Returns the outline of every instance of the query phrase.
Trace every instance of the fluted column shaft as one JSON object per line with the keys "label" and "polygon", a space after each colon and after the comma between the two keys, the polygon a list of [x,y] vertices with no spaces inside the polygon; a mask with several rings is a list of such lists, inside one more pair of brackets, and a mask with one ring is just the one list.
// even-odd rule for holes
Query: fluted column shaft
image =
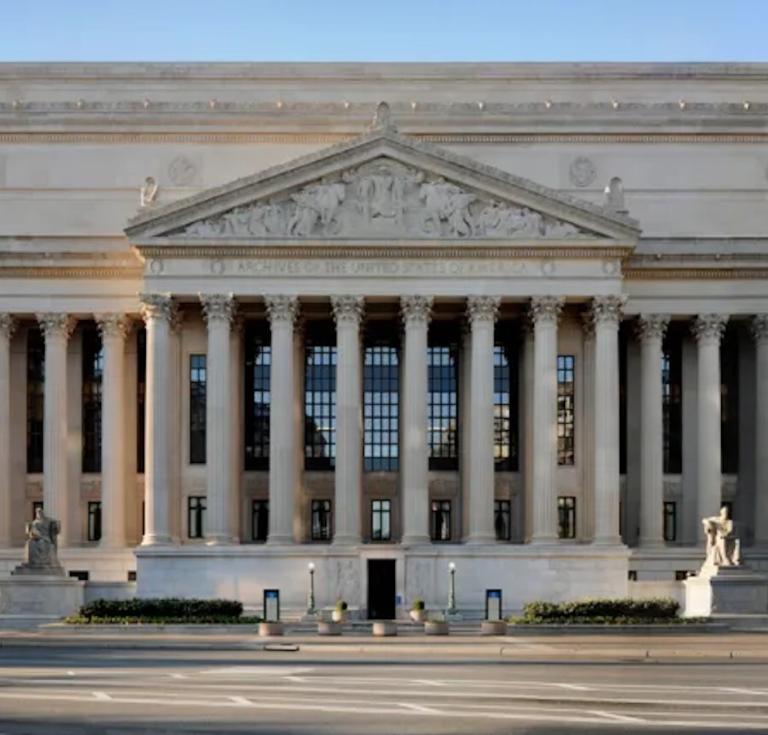
{"label": "fluted column shaft", "polygon": [[206,452],[207,498],[205,538],[208,544],[228,544],[233,542],[230,514],[233,489],[233,468],[229,458],[233,432],[233,420],[230,395],[231,375],[231,327],[235,305],[232,295],[201,295],[200,299],[208,333],[206,364]]}
{"label": "fluted column shaft", "polygon": [[494,514],[494,406],[493,389],[494,367],[494,324],[498,313],[500,297],[469,297],[467,304],[468,317],[471,327],[471,353],[469,419],[470,427],[469,436],[470,446],[468,458],[469,464],[468,487],[464,487],[465,501],[469,503],[469,526],[466,541],[470,543],[495,543]]}
{"label": "fluted column shaft", "polygon": [[67,450],[68,441],[67,418],[67,344],[75,323],[69,315],[57,313],[37,314],[38,321],[45,337],[44,420],[43,443],[43,501],[45,514],[61,523],[59,545],[66,546],[72,535],[69,525],[68,473]]}
{"label": "fluted column shaft", "polygon": [[755,438],[755,506],[754,539],[755,545],[768,546],[768,315],[764,314],[754,317],[752,325],[756,354],[756,388],[755,393],[756,415]]}
{"label": "fluted column shaft", "polygon": [[595,509],[594,544],[620,544],[619,525],[620,472],[619,463],[619,376],[618,329],[624,301],[619,295],[593,298],[592,311],[595,333],[594,376],[595,387],[594,396],[594,452]]}
{"label": "fluted column shaft", "polygon": [[295,364],[294,355],[294,324],[299,311],[298,298],[290,296],[270,296],[265,299],[271,325],[270,410],[269,529],[268,543],[279,544],[293,542],[293,511],[296,480],[297,476],[296,459],[297,440],[294,413]]}
{"label": "fluted column shaft", "polygon": [[648,314],[640,316],[637,326],[637,332],[641,347],[641,373],[640,492],[640,529],[639,544],[644,547],[660,547],[664,545],[663,530],[663,426],[662,345],[669,319],[667,315]]}
{"label": "fluted column shaft", "polygon": [[555,477],[557,462],[557,321],[564,302],[561,297],[538,297],[531,300],[531,317],[534,326],[533,405],[533,454],[532,458],[533,516],[531,543],[545,543],[554,541],[557,537],[557,507]]}
{"label": "fluted column shaft", "polygon": [[[716,314],[699,315],[693,325],[693,332],[697,340],[698,347],[697,422],[697,473],[698,495],[698,518],[702,518],[717,515],[721,504],[721,388],[720,365],[720,344],[727,320],[727,316]],[[703,530],[699,523],[699,538],[703,539]]]}
{"label": "fluted column shaft", "polygon": [[102,400],[101,487],[101,503],[102,533],[100,545],[107,548],[123,547],[126,543],[125,524],[126,487],[125,426],[125,340],[130,328],[130,321],[123,314],[100,314],[95,317],[101,333],[103,351]]}
{"label": "fluted column shaft", "polygon": [[142,294],[142,312],[146,325],[146,393],[145,416],[145,532],[141,545],[155,545],[171,543],[169,509],[171,474],[171,421],[169,393],[175,388],[170,382],[170,324],[174,306],[170,296],[161,294]]}
{"label": "fluted column shaft", "polygon": [[404,385],[402,398],[401,473],[403,500],[403,526],[402,543],[407,544],[425,543],[429,541],[428,507],[429,501],[428,474],[427,414],[428,374],[427,361],[428,329],[433,298],[424,296],[405,296],[400,299],[405,331],[404,368]]}
{"label": "fluted column shaft", "polygon": [[0,548],[9,547],[11,538],[11,525],[12,503],[10,455],[11,420],[10,411],[11,392],[10,383],[10,341],[15,329],[15,321],[10,314],[0,314]]}
{"label": "fluted column shaft", "polygon": [[335,473],[335,523],[334,544],[355,544],[361,541],[361,502],[363,438],[362,427],[362,384],[360,342],[360,324],[363,312],[364,300],[358,296],[336,296],[331,299],[336,326],[337,344],[336,391],[336,439],[337,443]]}

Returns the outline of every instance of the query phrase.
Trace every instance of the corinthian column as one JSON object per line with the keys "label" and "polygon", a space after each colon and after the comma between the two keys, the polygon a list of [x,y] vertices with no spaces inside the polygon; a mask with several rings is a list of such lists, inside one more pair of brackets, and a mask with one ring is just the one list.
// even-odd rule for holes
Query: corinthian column
{"label": "corinthian column", "polygon": [[[698,519],[715,515],[719,512],[721,502],[721,390],[720,367],[720,344],[727,320],[727,316],[716,314],[706,314],[697,316],[692,328],[698,344],[697,423],[697,453]],[[703,529],[699,523],[699,539],[703,538]]]}
{"label": "corinthian column", "polygon": [[401,313],[405,327],[404,382],[403,399],[401,403],[403,417],[401,443],[402,466],[401,475],[403,498],[403,523],[402,544],[429,543],[428,514],[429,493],[428,488],[427,405],[428,382],[427,363],[427,338],[433,297],[421,296],[401,296]]}
{"label": "corinthian column", "polygon": [[271,350],[270,387],[271,393],[270,422],[269,500],[270,506],[268,543],[279,544],[293,543],[293,512],[295,489],[297,475],[296,456],[297,439],[294,421],[294,395],[295,377],[294,344],[294,325],[300,304],[295,296],[267,296],[265,300],[271,325]]}
{"label": "corinthian column", "polygon": [[669,321],[669,315],[644,314],[639,317],[637,324],[637,335],[641,344],[641,416],[640,452],[641,460],[640,495],[640,531],[639,544],[644,547],[660,547],[664,545],[663,534],[663,414],[662,381],[662,343]]}
{"label": "corinthian column", "polygon": [[768,546],[768,315],[762,314],[754,317],[752,324],[752,332],[755,340],[756,354],[756,387],[755,392],[756,414],[755,439],[755,506],[754,541],[755,545]]}
{"label": "corinthian column", "polygon": [[171,487],[171,448],[169,439],[171,431],[170,391],[175,388],[170,382],[170,324],[173,312],[173,303],[169,294],[144,294],[140,296],[142,303],[142,314],[146,324],[146,390],[145,427],[145,532],[141,545],[157,545],[170,543],[169,502]]}
{"label": "corinthian column", "polygon": [[545,543],[553,541],[557,538],[556,492],[555,475],[557,464],[557,322],[564,303],[564,298],[547,296],[531,299],[530,316],[534,326],[533,405],[533,455],[532,459],[533,517],[531,543]]}
{"label": "corinthian column", "polygon": [[60,545],[66,545],[71,533],[69,528],[67,447],[68,441],[67,418],[67,343],[76,323],[69,315],[58,313],[43,313],[36,316],[45,337],[44,421],[43,456],[43,501],[45,514],[61,522]]}
{"label": "corinthian column", "polygon": [[16,326],[15,321],[11,315],[3,313],[0,317],[0,548],[10,547],[11,529],[11,514],[12,510],[10,452],[11,423],[10,408],[11,393],[10,386],[10,341]]}
{"label": "corinthian column", "polygon": [[206,363],[206,450],[207,496],[206,539],[209,545],[232,543],[231,515],[233,484],[233,469],[230,460],[230,453],[233,431],[233,420],[230,395],[231,375],[231,359],[230,332],[235,304],[232,295],[201,295],[200,299],[208,332],[208,339]]}
{"label": "corinthian column", "polygon": [[497,317],[500,303],[500,297],[477,296],[468,298],[467,313],[471,328],[471,355],[469,417],[470,429],[469,434],[470,444],[469,453],[468,492],[469,514],[468,543],[495,543],[494,514],[494,414],[493,391],[494,365],[494,324]]}
{"label": "corinthian column", "polygon": [[592,316],[595,328],[594,381],[594,433],[595,527],[593,544],[619,544],[619,486],[620,482],[619,461],[619,377],[618,330],[624,299],[618,296],[594,297],[592,304]]}
{"label": "corinthian column", "polygon": [[95,318],[101,332],[103,349],[102,407],[101,486],[102,532],[100,546],[110,548],[125,546],[126,467],[125,462],[125,340],[130,328],[130,322],[123,314],[96,314]]}
{"label": "corinthian column", "polygon": [[364,299],[359,296],[335,296],[331,299],[337,334],[336,401],[336,436],[337,444],[335,474],[335,525],[334,544],[354,544],[360,542],[360,514],[362,467],[362,412],[361,408],[362,386],[360,344],[360,324],[363,313]]}

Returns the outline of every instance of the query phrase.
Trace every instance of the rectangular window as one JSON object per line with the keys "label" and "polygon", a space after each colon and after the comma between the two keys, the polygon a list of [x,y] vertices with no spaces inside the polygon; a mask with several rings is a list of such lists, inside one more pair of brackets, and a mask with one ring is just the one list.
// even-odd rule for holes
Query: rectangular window
{"label": "rectangular window", "polygon": [[721,386],[721,440],[722,474],[738,474],[739,468],[739,334],[736,328],[732,325],[727,327],[723,337],[720,352]]}
{"label": "rectangular window", "polygon": [[511,343],[497,343],[494,347],[494,451],[495,467],[497,471],[518,471],[518,370],[518,354]]}
{"label": "rectangular window", "polygon": [[102,533],[101,522],[101,501],[92,501],[88,503],[88,522],[87,537],[88,541],[100,541]]}
{"label": "rectangular window", "polygon": [[198,354],[192,354],[190,360],[189,383],[190,387],[189,402],[189,414],[190,418],[189,431],[189,458],[190,464],[206,464],[206,355]]}
{"label": "rectangular window", "polygon": [[444,340],[428,346],[428,430],[429,468],[433,470],[455,470],[458,466],[458,347],[456,343]]}
{"label": "rectangular window", "polygon": [[557,419],[558,441],[558,465],[575,465],[575,358],[571,355],[558,355],[557,362]]}
{"label": "rectangular window", "polygon": [[145,407],[146,385],[146,328],[142,326],[137,329],[137,392],[136,396],[137,416],[136,434],[137,438],[136,455],[136,465],[138,473],[143,473],[145,468]]}
{"label": "rectangular window", "polygon": [[271,395],[270,390],[271,350],[269,328],[263,324],[248,324],[245,335],[245,470],[265,470],[269,468],[270,416],[270,407]]}
{"label": "rectangular window", "polygon": [[507,500],[495,500],[494,507],[494,521],[496,536],[496,540],[507,541],[511,540],[511,501]]}
{"label": "rectangular window", "polygon": [[308,330],[305,357],[305,468],[311,470],[331,470],[335,467],[336,447],[336,355],[335,337],[329,325],[323,324]]}
{"label": "rectangular window", "polygon": [[663,537],[665,541],[672,542],[677,540],[677,515],[676,502],[665,501],[663,504]]}
{"label": "rectangular window", "polygon": [[398,351],[395,346],[383,344],[365,346],[363,374],[364,416],[364,470],[369,471],[397,471],[399,455],[399,362]]}
{"label": "rectangular window", "polygon": [[576,498],[571,496],[560,496],[558,499],[558,536],[562,539],[574,539],[576,535]]}
{"label": "rectangular window", "polygon": [[253,541],[263,542],[267,540],[269,525],[269,500],[252,500],[251,536]]}
{"label": "rectangular window", "polygon": [[371,541],[387,541],[391,540],[391,501],[386,499],[371,500]]}
{"label": "rectangular window", "polygon": [[451,500],[436,500],[431,502],[431,537],[432,541],[451,541]]}
{"label": "rectangular window", "polygon": [[663,469],[666,474],[679,474],[682,470],[682,339],[679,333],[671,324],[664,341],[661,370],[662,374],[663,445]]}
{"label": "rectangular window", "polygon": [[82,417],[82,450],[81,463],[83,472],[97,473],[101,471],[101,443],[103,352],[101,336],[95,326],[86,326],[82,331],[82,389],[81,393]]}
{"label": "rectangular window", "polygon": [[312,500],[311,505],[311,537],[313,541],[323,541],[331,539],[331,501],[326,498],[321,500]]}
{"label": "rectangular window", "polygon": [[35,327],[28,330],[27,335],[27,459],[27,473],[38,473],[43,472],[43,432],[44,410],[44,374],[45,352],[44,338],[40,329]]}
{"label": "rectangular window", "polygon": [[204,526],[206,507],[206,496],[189,496],[187,499],[187,507],[188,515],[187,520],[188,538],[193,539],[197,539],[204,538]]}

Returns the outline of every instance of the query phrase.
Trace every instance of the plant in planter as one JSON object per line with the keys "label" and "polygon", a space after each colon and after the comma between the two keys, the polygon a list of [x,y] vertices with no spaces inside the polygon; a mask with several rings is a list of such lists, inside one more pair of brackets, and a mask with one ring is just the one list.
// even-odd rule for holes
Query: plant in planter
{"label": "plant in planter", "polygon": [[424,621],[426,613],[424,600],[417,598],[413,600],[409,614],[411,618],[414,622],[420,623]]}
{"label": "plant in planter", "polygon": [[342,600],[338,600],[332,613],[332,621],[338,623],[345,622],[347,613],[348,605],[346,601]]}
{"label": "plant in planter", "polygon": [[449,623],[442,614],[437,614],[426,620],[424,626],[426,635],[449,635],[450,629]]}

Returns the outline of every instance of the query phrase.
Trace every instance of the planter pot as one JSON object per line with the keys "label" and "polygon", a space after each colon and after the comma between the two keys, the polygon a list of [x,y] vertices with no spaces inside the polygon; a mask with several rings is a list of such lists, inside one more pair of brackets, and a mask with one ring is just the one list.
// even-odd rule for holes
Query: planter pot
{"label": "planter pot", "polygon": [[443,636],[449,635],[450,630],[449,623],[445,621],[426,621],[425,623],[424,630],[426,635]]}
{"label": "planter pot", "polygon": [[280,622],[261,622],[259,625],[259,636],[263,637],[282,636],[284,635],[284,625]]}
{"label": "planter pot", "polygon": [[485,620],[481,622],[481,635],[486,636],[503,636],[507,634],[507,625],[506,621],[491,621]]}
{"label": "planter pot", "polygon": [[397,635],[397,624],[392,621],[377,621],[373,623],[372,630],[373,635],[379,637],[388,637]]}
{"label": "planter pot", "polygon": [[408,612],[411,620],[417,623],[421,623],[425,621],[426,614],[426,610],[422,609],[413,609]]}
{"label": "planter pot", "polygon": [[338,636],[342,634],[342,623],[325,621],[320,621],[318,624],[318,634],[321,636]]}
{"label": "planter pot", "polygon": [[336,623],[342,623],[346,622],[347,612],[345,611],[334,609],[332,612],[332,621]]}

